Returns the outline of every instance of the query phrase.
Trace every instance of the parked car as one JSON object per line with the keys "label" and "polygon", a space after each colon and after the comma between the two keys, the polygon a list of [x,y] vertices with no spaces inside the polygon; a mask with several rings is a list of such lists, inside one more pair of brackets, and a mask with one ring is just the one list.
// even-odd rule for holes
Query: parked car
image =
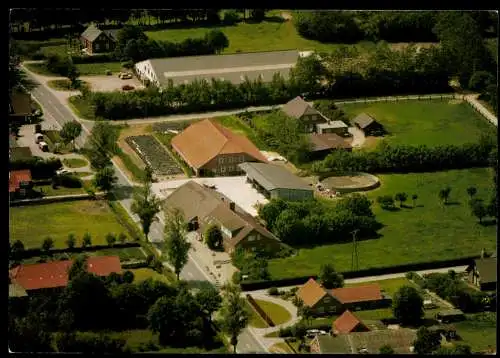
{"label": "parked car", "polygon": [[122,72],[118,74],[119,78],[123,80],[128,79],[132,79],[132,74],[130,73],[124,72]]}
{"label": "parked car", "polygon": [[43,141],[44,139],[43,135],[40,133],[36,133],[35,136],[35,143],[37,143],[37,144]]}
{"label": "parked car", "polygon": [[62,175],[71,174],[71,172],[69,170],[65,169],[59,169],[61,170],[57,170],[56,173],[58,175]]}
{"label": "parked car", "polygon": [[48,144],[46,142],[42,141],[38,143],[39,147],[43,152],[47,152],[49,149]]}

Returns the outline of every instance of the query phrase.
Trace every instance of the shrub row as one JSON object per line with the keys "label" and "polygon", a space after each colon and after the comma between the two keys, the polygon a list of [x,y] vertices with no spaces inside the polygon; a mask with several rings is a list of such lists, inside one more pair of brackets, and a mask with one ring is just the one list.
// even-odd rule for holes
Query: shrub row
{"label": "shrub row", "polygon": [[352,152],[336,151],[328,155],[323,161],[314,163],[312,167],[313,171],[325,177],[327,173],[354,171],[374,173],[396,173],[419,172],[452,169],[457,169],[489,166],[488,159],[490,152],[497,146],[493,141],[483,140],[479,143],[471,143],[460,146],[454,145],[447,145],[432,147],[425,146],[393,145],[384,144],[372,151],[356,151]]}
{"label": "shrub row", "polygon": [[[140,244],[136,242],[128,242],[126,243],[116,243],[112,245],[96,245],[85,247],[78,247],[58,249],[51,249],[50,252],[51,254],[62,253],[79,253],[88,251],[92,252],[104,249],[114,248],[114,249],[134,247],[140,247]],[[20,252],[19,253],[19,259],[25,259],[40,256],[45,254],[45,251],[39,248],[34,248],[30,249],[26,249]]]}
{"label": "shrub row", "polygon": [[[342,272],[344,279],[348,279],[369,276],[375,276],[389,274],[402,273],[410,271],[415,271],[426,270],[457,266],[467,265],[481,256],[476,255],[462,258],[438,261],[414,263],[382,267],[377,267],[355,271],[348,271]],[[283,287],[297,285],[301,285],[311,278],[317,279],[317,275],[311,275],[309,276],[305,276],[290,278],[262,281],[250,281],[240,283],[240,286],[243,291],[250,291],[270,288],[271,287]]]}

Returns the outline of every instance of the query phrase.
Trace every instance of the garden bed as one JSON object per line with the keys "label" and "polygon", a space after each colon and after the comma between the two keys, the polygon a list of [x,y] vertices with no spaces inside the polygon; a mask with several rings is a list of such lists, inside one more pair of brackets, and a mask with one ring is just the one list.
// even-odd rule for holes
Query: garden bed
{"label": "garden bed", "polygon": [[158,175],[175,175],[184,173],[177,162],[161,145],[152,135],[142,135],[127,137],[126,141],[135,151],[138,155],[146,164],[150,165],[154,173]]}

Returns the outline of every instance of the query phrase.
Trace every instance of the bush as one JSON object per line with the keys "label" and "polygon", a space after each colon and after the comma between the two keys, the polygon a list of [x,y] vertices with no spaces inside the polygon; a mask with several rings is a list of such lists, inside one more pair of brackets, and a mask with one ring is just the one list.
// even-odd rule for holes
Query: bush
{"label": "bush", "polygon": [[280,293],[277,287],[272,287],[268,289],[268,294],[272,296],[276,296],[280,294]]}
{"label": "bush", "polygon": [[122,88],[123,91],[127,91],[132,90],[136,87],[129,85],[123,85]]}
{"label": "bush", "polygon": [[239,20],[239,16],[237,12],[234,10],[228,10],[224,13],[223,22],[224,24],[228,25],[232,25],[236,24]]}
{"label": "bush", "polygon": [[10,162],[10,170],[14,170],[29,169],[31,173],[33,179],[49,179],[54,177],[56,171],[62,168],[62,163],[60,159],[56,158],[43,159],[38,157],[32,157],[32,158],[16,160]]}
{"label": "bush", "polygon": [[74,175],[70,174],[62,174],[64,175],[59,175],[54,177],[56,185],[59,185],[68,188],[81,188],[83,184],[80,178]]}
{"label": "bush", "polygon": [[292,328],[291,326],[289,327],[284,327],[280,328],[278,333],[279,337],[291,337],[292,335]]}
{"label": "bush", "polygon": [[122,62],[122,67],[127,69],[131,69],[134,68],[134,62],[132,61],[127,61],[123,63]]}

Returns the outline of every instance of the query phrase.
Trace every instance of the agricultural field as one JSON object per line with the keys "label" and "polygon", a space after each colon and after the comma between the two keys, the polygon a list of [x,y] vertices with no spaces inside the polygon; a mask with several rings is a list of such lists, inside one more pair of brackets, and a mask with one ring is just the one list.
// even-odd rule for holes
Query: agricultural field
{"label": "agricultural field", "polygon": [[361,113],[365,112],[380,122],[389,133],[383,140],[390,144],[407,145],[426,145],[430,146],[445,145],[459,145],[467,143],[477,142],[482,134],[496,134],[496,129],[467,103],[455,100],[443,99],[445,100],[410,100],[395,102],[379,102],[363,104],[338,104],[345,111],[350,119]]}
{"label": "agricultural field", "polygon": [[[394,211],[384,211],[375,202],[372,207],[376,217],[384,226],[379,232],[380,238],[358,242],[359,269],[459,258],[479,254],[480,247],[492,252],[496,252],[496,225],[480,225],[476,218],[472,216],[467,203],[469,199],[465,189],[470,186],[475,186],[478,191],[477,197],[489,201],[492,182],[492,174],[490,168],[477,168],[475,169],[453,170],[429,173],[396,174],[380,175],[381,187],[367,193],[368,199],[375,200],[377,196],[402,192],[419,195],[414,209],[410,206]],[[273,279],[312,275],[317,274],[321,264],[334,262],[336,270],[348,272],[351,268],[352,243],[343,243],[304,248],[300,248],[295,256],[281,259],[269,260],[269,270]],[[438,192],[446,186],[451,186],[449,205],[443,206],[438,198]]]}
{"label": "agricultural field", "polygon": [[128,233],[126,228],[121,225],[109,207],[106,201],[100,200],[83,200],[79,201],[63,202],[29,206],[11,207],[9,215],[10,219],[10,242],[21,240],[26,248],[39,248],[45,238],[50,236],[54,241],[54,248],[66,248],[65,241],[70,233],[76,234],[77,240],[77,246],[81,246],[81,239],[86,232],[90,233],[93,245],[107,244],[104,236],[108,233]]}
{"label": "agricultural field", "polygon": [[174,175],[183,173],[181,169],[176,161],[155,138],[154,136],[148,135],[142,135],[127,137],[126,141],[136,152],[143,161],[151,166],[154,172],[158,175]]}

